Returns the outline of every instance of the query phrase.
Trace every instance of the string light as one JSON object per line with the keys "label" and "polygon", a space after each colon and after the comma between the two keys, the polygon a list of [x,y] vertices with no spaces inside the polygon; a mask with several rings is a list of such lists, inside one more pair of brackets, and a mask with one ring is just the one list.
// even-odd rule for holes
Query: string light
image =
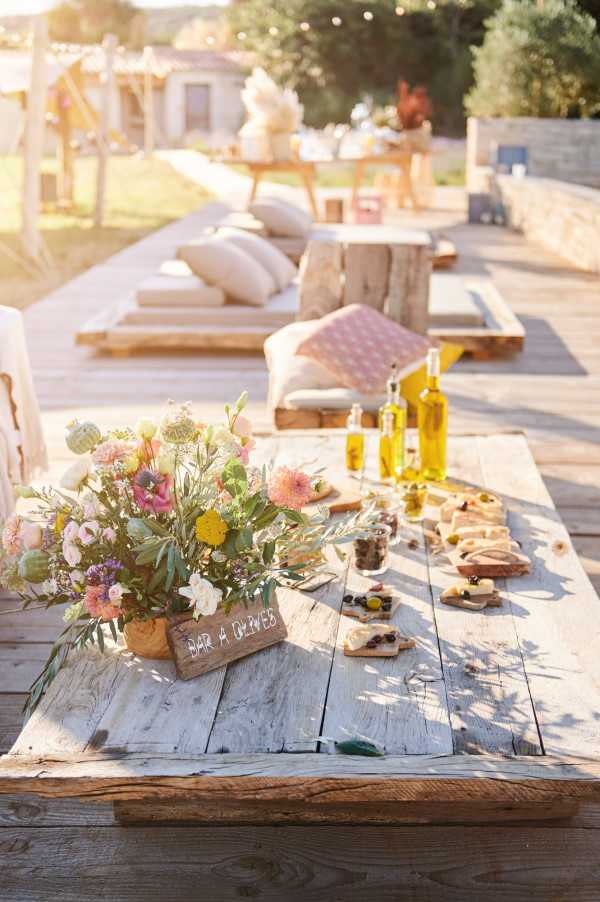
{"label": "string light", "polygon": [[213,45],[215,42],[215,37],[211,35],[208,35],[205,40],[207,45]]}
{"label": "string light", "polygon": [[397,16],[402,16],[405,14],[405,10],[403,6],[398,6],[395,8],[395,12]]}
{"label": "string light", "polygon": [[278,35],[279,31],[279,29],[275,26],[271,26],[269,29],[269,34],[274,37]]}
{"label": "string light", "polygon": [[427,0],[427,5],[428,9],[433,10],[436,8],[436,4],[435,0]]}
{"label": "string light", "polygon": [[368,10],[363,12],[363,18],[367,21],[372,21],[374,17],[372,12]]}
{"label": "string light", "polygon": [[247,36],[247,35],[245,32],[241,31],[237,33],[237,39],[241,41],[242,41],[246,40]]}
{"label": "string light", "polygon": [[309,31],[311,27],[309,23],[307,22],[304,22],[300,23],[300,29],[305,32]]}
{"label": "string light", "polygon": [[336,28],[342,25],[342,19],[337,16],[333,16],[331,20],[332,26],[333,24]]}

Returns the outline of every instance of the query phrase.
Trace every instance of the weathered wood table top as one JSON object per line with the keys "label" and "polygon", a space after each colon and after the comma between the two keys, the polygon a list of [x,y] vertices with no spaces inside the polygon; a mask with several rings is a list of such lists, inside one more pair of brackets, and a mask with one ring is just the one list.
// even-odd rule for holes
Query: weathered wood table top
{"label": "weathered wood table top", "polygon": [[[416,647],[392,659],[345,658],[343,639],[356,622],[339,614],[344,591],[365,588],[369,582],[341,563],[337,579],[313,593],[283,590],[279,597],[289,634],[287,641],[188,682],[176,681],[172,663],[141,660],[120,647],[105,654],[87,650],[62,671],[8,755],[0,759],[0,791],[114,801],[123,822],[182,816],[200,820],[398,822],[408,819],[426,820],[432,806],[446,806],[448,817],[466,817],[484,807],[487,817],[508,804],[524,816],[557,816],[582,800],[600,798],[600,603],[580,564],[521,434],[452,438],[449,444],[450,476],[503,494],[512,532],[532,561],[531,573],[500,584],[504,606],[477,612],[447,607],[438,601],[441,590],[456,580],[442,557],[426,546],[427,525],[415,525],[396,548],[385,580],[399,591],[402,601],[391,623],[416,640]],[[287,434],[260,441],[258,459],[340,470],[343,459],[343,434]],[[385,746],[385,758],[337,756],[318,736],[342,739],[358,734]],[[417,548],[408,545],[409,536],[418,538]]]}

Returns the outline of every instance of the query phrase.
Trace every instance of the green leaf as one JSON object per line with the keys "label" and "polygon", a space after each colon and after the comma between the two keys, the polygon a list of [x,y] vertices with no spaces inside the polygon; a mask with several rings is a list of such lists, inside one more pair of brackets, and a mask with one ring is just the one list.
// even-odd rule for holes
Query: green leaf
{"label": "green leaf", "polygon": [[235,543],[235,547],[238,552],[242,552],[252,547],[253,539],[253,533],[252,528],[246,527],[239,530]]}
{"label": "green leaf", "polygon": [[279,514],[279,509],[273,505],[269,505],[261,515],[254,520],[254,529],[257,530],[263,529],[271,525]]}
{"label": "green leaf", "polygon": [[261,592],[262,596],[263,604],[266,608],[270,605],[273,599],[277,584],[276,580],[270,577],[265,583],[263,587]]}
{"label": "green leaf", "polygon": [[221,479],[224,487],[234,498],[243,495],[247,492],[247,477],[245,467],[235,458],[231,458],[222,470]]}
{"label": "green leaf", "polygon": [[334,743],[337,752],[341,754],[350,755],[357,755],[361,756],[378,757],[384,756],[384,750],[373,742],[356,737],[352,737],[348,739]]}
{"label": "green leaf", "polygon": [[269,541],[264,544],[263,549],[263,561],[265,565],[269,565],[272,561],[275,553],[275,549],[276,545],[275,541]]}
{"label": "green leaf", "polygon": [[238,553],[236,547],[236,543],[239,532],[237,529],[230,529],[224,542],[218,549],[229,558],[235,558]]}
{"label": "green leaf", "polygon": [[113,619],[109,621],[109,626],[113,640],[116,644],[118,641],[118,637],[117,630]]}
{"label": "green leaf", "polygon": [[303,514],[299,511],[288,509],[284,509],[283,513],[287,520],[291,522],[296,524],[303,525],[308,522],[308,518]]}
{"label": "green leaf", "polygon": [[165,585],[165,591],[167,592],[171,589],[175,575],[175,547],[171,544],[168,551],[167,558],[167,577]]}
{"label": "green leaf", "polygon": [[102,627],[98,624],[96,631],[97,638],[99,647],[101,652],[104,652],[104,637]]}

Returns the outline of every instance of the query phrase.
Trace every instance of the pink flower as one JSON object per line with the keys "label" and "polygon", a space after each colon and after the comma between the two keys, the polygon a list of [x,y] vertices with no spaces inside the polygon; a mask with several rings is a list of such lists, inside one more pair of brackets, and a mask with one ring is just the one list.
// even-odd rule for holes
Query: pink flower
{"label": "pink flower", "polygon": [[132,446],[123,440],[116,439],[114,440],[108,440],[98,445],[93,454],[93,462],[98,465],[103,466],[109,466],[124,459],[131,454]]}
{"label": "pink flower", "polygon": [[112,544],[116,539],[116,531],[111,527],[107,527],[102,531],[102,535],[105,541]]}
{"label": "pink flower", "polygon": [[92,545],[96,540],[100,531],[99,523],[95,520],[90,520],[84,522],[80,527],[78,531],[78,537],[80,542],[84,545]]}
{"label": "pink flower", "polygon": [[107,621],[118,617],[121,613],[120,608],[106,600],[103,599],[106,587],[102,585],[92,585],[86,587],[84,599],[85,608],[91,617],[98,618]]}
{"label": "pink flower", "polygon": [[161,442],[157,439],[150,440],[144,440],[138,443],[136,450],[140,461],[148,464],[153,458],[157,459],[161,448]]}
{"label": "pink flower", "polygon": [[236,435],[245,438],[251,438],[253,429],[251,421],[245,417],[241,416],[237,416],[233,425],[232,432]]}
{"label": "pink flower", "polygon": [[162,475],[148,469],[141,469],[134,478],[133,491],[135,501],[142,510],[151,511],[155,513],[169,513],[172,509],[171,489],[174,481],[170,475]]}
{"label": "pink flower", "polygon": [[41,526],[37,523],[27,521],[23,521],[20,531],[20,535],[24,548],[29,550],[41,548],[43,535]]}
{"label": "pink flower", "polygon": [[17,555],[22,549],[22,543],[20,530],[21,524],[21,518],[16,514],[11,514],[5,522],[2,534],[2,547],[11,555]]}
{"label": "pink flower", "polygon": [[254,449],[256,442],[252,439],[248,439],[244,444],[240,446],[238,451],[237,456],[245,467],[249,462],[249,457],[250,451]]}
{"label": "pink flower", "polygon": [[301,471],[282,466],[274,471],[269,481],[268,488],[268,495],[271,501],[278,506],[285,507],[295,510],[299,510],[310,501],[312,490],[310,477]]}

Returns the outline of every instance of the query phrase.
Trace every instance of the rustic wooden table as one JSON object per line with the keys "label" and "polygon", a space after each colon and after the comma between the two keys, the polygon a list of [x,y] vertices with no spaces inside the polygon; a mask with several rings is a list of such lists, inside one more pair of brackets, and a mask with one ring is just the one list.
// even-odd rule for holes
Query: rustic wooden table
{"label": "rustic wooden table", "polygon": [[[540,477],[522,434],[452,437],[449,446],[451,476],[503,494],[511,528],[533,563],[531,574],[502,583],[503,607],[475,612],[446,607],[439,602],[440,591],[456,579],[426,544],[427,524],[414,526],[395,549],[385,581],[395,585],[403,600],[392,621],[404,634],[415,637],[417,646],[393,659],[344,658],[342,641],[355,622],[339,615],[344,590],[365,588],[369,582],[341,564],[337,580],[312,593],[281,591],[281,605],[290,634],[285,642],[188,682],[175,681],[173,663],[139,660],[121,648],[102,654],[92,650],[77,657],[59,676],[0,766],[0,792],[111,802],[121,824],[190,821],[207,824],[445,824],[460,832],[467,824],[545,822],[572,816],[581,802],[600,799],[600,605]],[[260,441],[257,460],[340,468],[343,434],[288,434]],[[358,734],[380,743],[387,750],[383,759],[334,755],[318,735],[340,739]],[[478,831],[478,841],[490,842],[490,868],[499,868],[508,837]],[[394,866],[417,853],[413,840],[393,850]],[[471,853],[454,837],[456,860]],[[346,835],[345,857],[352,833]]]}
{"label": "rustic wooden table", "polygon": [[249,204],[255,199],[260,182],[266,173],[275,172],[298,175],[304,186],[312,215],[317,222],[320,218],[319,210],[315,192],[315,178],[317,161],[310,161],[295,159],[287,161],[278,161],[266,162],[232,158],[220,158],[219,162],[229,165],[241,165],[246,166],[252,179],[252,183]]}
{"label": "rustic wooden table", "polygon": [[400,177],[397,192],[397,202],[399,207],[404,206],[406,196],[410,198],[412,206],[415,211],[420,210],[420,206],[411,175],[411,167],[413,152],[408,150],[394,150],[379,154],[369,154],[351,161],[355,163],[352,191],[352,205],[354,205],[363,183],[367,167],[386,166],[397,166]]}

